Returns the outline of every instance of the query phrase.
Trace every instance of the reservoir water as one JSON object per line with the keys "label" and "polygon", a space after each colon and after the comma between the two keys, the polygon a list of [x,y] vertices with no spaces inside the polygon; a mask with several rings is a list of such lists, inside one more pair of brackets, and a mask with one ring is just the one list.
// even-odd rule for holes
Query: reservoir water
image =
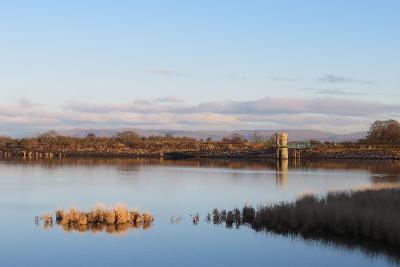
{"label": "reservoir water", "polygon": [[[244,266],[396,266],[400,263],[395,256],[382,250],[349,243],[281,235],[265,232],[256,232],[245,226],[231,229],[221,225],[212,225],[205,220],[207,214],[214,209],[231,209],[248,204],[254,205],[290,201],[306,193],[322,194],[335,190],[355,190],[368,187],[380,187],[400,184],[400,161],[339,161],[289,162],[287,166],[268,161],[196,160],[174,161],[154,159],[102,159],[75,158],[71,159],[0,161],[0,266]],[[86,209],[93,207],[97,203],[103,203],[108,206],[124,202],[128,207],[151,212],[156,219],[149,229],[133,229],[118,233],[82,231],[65,231],[57,225],[47,228],[35,224],[34,219],[37,215],[71,207]],[[199,224],[193,224],[191,215],[200,214]]]}

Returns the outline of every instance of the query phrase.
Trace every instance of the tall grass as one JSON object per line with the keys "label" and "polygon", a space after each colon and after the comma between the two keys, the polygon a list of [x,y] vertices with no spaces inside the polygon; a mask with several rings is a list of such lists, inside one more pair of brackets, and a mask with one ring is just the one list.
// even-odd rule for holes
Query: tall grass
{"label": "tall grass", "polygon": [[[242,215],[241,224],[247,224],[256,230],[260,230],[265,229],[280,233],[299,233],[305,235],[321,235],[326,234],[343,237],[354,237],[395,246],[400,245],[400,188],[386,188],[388,189],[355,191],[345,192],[332,192],[322,197],[314,195],[307,195],[302,197],[291,203],[281,203],[273,205],[260,207],[256,209],[249,207],[243,208]],[[233,224],[227,220],[228,216],[224,219],[220,214],[224,212],[213,211],[213,218],[220,220],[218,223],[225,221],[228,227]]]}
{"label": "tall grass", "polygon": [[267,207],[263,207],[258,210],[252,224],[255,229],[264,228],[271,229],[277,231],[293,231],[305,234],[320,234],[325,233],[366,238],[387,243],[391,245],[400,245],[400,189],[394,189],[371,190],[367,190],[352,192],[332,192],[323,197],[318,197],[314,195],[310,195],[300,198],[293,203],[283,203]]}

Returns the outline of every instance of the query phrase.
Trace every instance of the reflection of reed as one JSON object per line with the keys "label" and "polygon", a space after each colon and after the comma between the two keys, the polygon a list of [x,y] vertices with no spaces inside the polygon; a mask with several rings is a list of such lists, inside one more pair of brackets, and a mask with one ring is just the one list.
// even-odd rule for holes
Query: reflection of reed
{"label": "reflection of reed", "polygon": [[[390,245],[386,242],[382,240],[377,240],[352,234],[348,235],[344,233],[336,233],[328,232],[311,228],[305,231],[297,229],[291,229],[283,224],[276,224],[280,218],[265,218],[264,212],[266,208],[259,207],[256,211],[253,207],[245,206],[242,210],[236,209],[229,211],[215,209],[206,216],[206,221],[215,225],[225,224],[225,228],[233,228],[233,224],[237,230],[242,226],[246,226],[258,232],[264,230],[271,234],[277,234],[291,237],[292,239],[300,237],[310,244],[315,244],[328,247],[341,248],[348,250],[355,250],[360,251],[364,254],[371,257],[385,256],[389,262],[393,263],[400,264],[400,252],[397,245]],[[399,231],[392,228],[390,234],[394,236],[398,236]],[[292,217],[290,220],[294,223],[300,223],[300,219]],[[314,227],[318,227],[311,217],[307,223],[314,224]],[[285,204],[269,207],[273,209]],[[394,220],[392,225],[396,225],[397,220]],[[380,227],[378,222],[374,227]],[[291,216],[287,214],[277,216]],[[312,217],[312,212],[307,215]],[[357,219],[354,219],[354,224]],[[310,224],[308,227],[312,227]],[[381,223],[384,224],[383,220]]]}
{"label": "reflection of reed", "polygon": [[131,229],[144,229],[144,230],[148,229],[151,225],[151,223],[134,223],[112,224],[106,225],[94,223],[89,223],[87,224],[62,224],[62,229],[66,232],[86,232],[90,231],[94,234],[102,232],[105,232],[109,234],[121,234],[126,232],[130,230]]}
{"label": "reflection of reed", "polygon": [[35,223],[36,225],[40,225],[41,221],[44,229],[49,229],[53,227],[53,216],[47,213],[42,216],[35,216]]}
{"label": "reflection of reed", "polygon": [[179,215],[177,216],[171,216],[170,219],[170,223],[173,224],[178,224],[182,221],[183,217]]}
{"label": "reflection of reed", "polygon": [[344,249],[347,251],[361,252],[363,254],[368,257],[373,258],[384,256],[387,261],[392,264],[396,266],[400,264],[400,253],[398,247],[392,246],[388,246],[384,244],[361,239],[352,237],[340,237],[331,235],[321,234],[315,234],[301,235],[289,234],[293,238],[300,237],[309,245],[331,248]]}
{"label": "reflection of reed", "polygon": [[[65,211],[61,210],[56,211],[56,220],[57,224],[61,225],[63,230],[66,232],[76,231],[83,232],[91,231],[93,233],[102,232],[104,231],[111,234],[116,234],[123,233],[133,228],[137,229],[141,228],[145,230],[150,228],[154,219],[152,215],[148,213],[143,213],[133,210],[129,210],[123,206],[118,206],[112,209],[106,209],[101,206],[97,206],[93,210],[86,212],[73,208]],[[35,223],[39,224],[42,220],[44,228],[50,228],[53,224],[53,219],[51,215],[45,215],[41,217],[35,216]]]}
{"label": "reflection of reed", "polygon": [[194,214],[196,215],[191,215],[192,219],[192,221],[193,225],[197,225],[198,224],[200,220],[200,216],[199,213]]}

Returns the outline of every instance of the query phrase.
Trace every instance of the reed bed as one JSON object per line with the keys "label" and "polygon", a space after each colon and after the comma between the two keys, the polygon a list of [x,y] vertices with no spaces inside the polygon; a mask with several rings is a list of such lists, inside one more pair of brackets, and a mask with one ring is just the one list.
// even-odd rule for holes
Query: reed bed
{"label": "reed bed", "polygon": [[[110,209],[106,209],[105,207],[99,205],[89,211],[83,211],[76,208],[71,208],[67,210],[57,210],[55,213],[55,220],[57,224],[61,225],[64,231],[81,231],[79,232],[91,231],[94,233],[106,231],[108,233],[121,233],[133,228],[139,229],[137,228],[148,229],[154,220],[154,216],[147,212],[143,213],[135,210],[130,210],[124,206],[120,205]],[[52,225],[53,221],[52,215],[46,214],[44,216],[34,218],[37,224],[39,220],[43,221],[44,225]]]}
{"label": "reed bed", "polygon": [[332,192],[322,197],[314,195],[307,195],[302,197],[291,203],[282,203],[266,206],[262,206],[256,209],[249,207],[244,207],[241,213],[241,218],[238,218],[237,209],[228,212],[215,210],[213,211],[212,219],[214,223],[218,223],[225,222],[227,227],[231,227],[233,223],[239,224],[246,224],[256,230],[266,229],[279,233],[299,233],[303,235],[321,235],[326,234],[344,237],[354,237],[395,246],[400,246],[400,188],[386,188],[388,189],[373,190],[367,189],[359,191],[339,192]]}

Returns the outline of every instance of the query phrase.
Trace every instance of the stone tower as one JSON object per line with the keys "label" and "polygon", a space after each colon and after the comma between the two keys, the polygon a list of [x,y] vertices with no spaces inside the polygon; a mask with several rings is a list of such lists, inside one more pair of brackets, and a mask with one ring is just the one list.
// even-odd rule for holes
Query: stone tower
{"label": "stone tower", "polygon": [[286,133],[276,133],[275,139],[276,141],[276,148],[277,154],[276,156],[278,160],[287,160],[288,158],[288,134]]}

